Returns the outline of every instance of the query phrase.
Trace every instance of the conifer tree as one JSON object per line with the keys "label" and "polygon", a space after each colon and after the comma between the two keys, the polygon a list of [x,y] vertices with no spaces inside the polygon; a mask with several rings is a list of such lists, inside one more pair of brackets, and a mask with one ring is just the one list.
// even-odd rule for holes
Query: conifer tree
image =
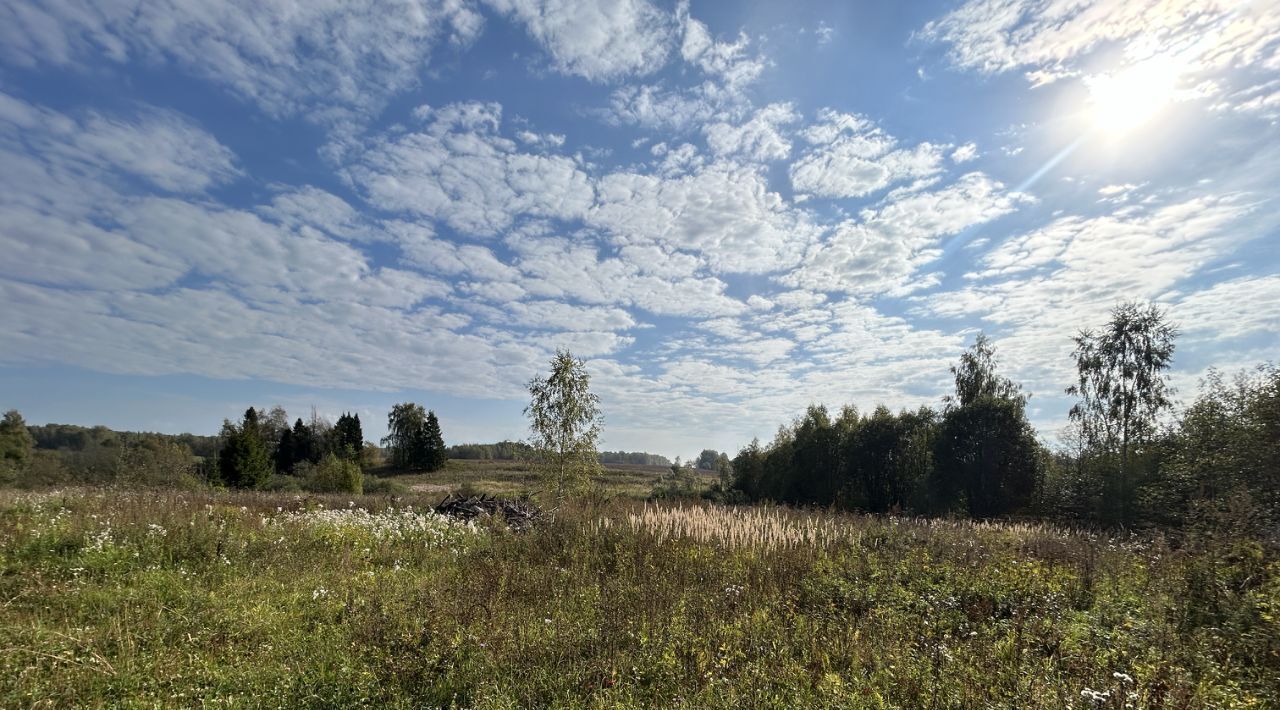
{"label": "conifer tree", "polygon": [[255,488],[265,483],[272,473],[272,460],[262,440],[258,412],[252,407],[246,411],[241,424],[237,426],[229,422],[224,422],[223,431],[224,443],[219,456],[219,473],[224,484],[237,488]]}
{"label": "conifer tree", "polygon": [[358,414],[345,413],[338,418],[333,430],[333,453],[344,460],[358,460],[360,452],[363,447],[363,434]]}
{"label": "conifer tree", "polygon": [[279,441],[276,447],[274,458],[274,464],[277,472],[283,474],[287,474],[292,472],[296,459],[296,446],[294,445],[293,432],[290,428],[284,428],[281,432]]}
{"label": "conifer tree", "polygon": [[423,436],[423,453],[422,468],[428,471],[436,471],[442,469],[447,461],[447,450],[443,440],[441,428],[434,411],[428,411],[424,425]]}

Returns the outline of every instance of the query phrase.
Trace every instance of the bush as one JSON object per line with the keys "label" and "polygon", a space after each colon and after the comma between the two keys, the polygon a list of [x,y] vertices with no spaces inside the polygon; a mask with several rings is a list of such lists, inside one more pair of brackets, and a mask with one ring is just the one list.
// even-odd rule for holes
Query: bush
{"label": "bush", "polygon": [[203,487],[203,483],[198,476],[195,458],[187,445],[163,442],[149,442],[141,444],[123,446],[120,450],[116,467],[115,483],[146,487],[166,487],[193,490]]}
{"label": "bush", "polygon": [[363,475],[359,466],[356,462],[340,458],[330,453],[317,465],[311,468],[306,487],[310,491],[320,493],[344,493],[363,494]]}
{"label": "bush", "polygon": [[367,495],[403,495],[411,491],[408,487],[398,482],[383,478],[378,478],[371,476],[365,476],[363,484],[363,493]]}
{"label": "bush", "polygon": [[71,471],[57,452],[36,450],[26,466],[16,470],[16,483],[18,487],[29,489],[63,486],[73,482],[73,476]]}
{"label": "bush", "polygon": [[[262,490],[270,492],[297,493],[303,491],[304,478],[296,475],[291,475],[275,474],[263,485]],[[308,462],[305,466],[312,468]]]}

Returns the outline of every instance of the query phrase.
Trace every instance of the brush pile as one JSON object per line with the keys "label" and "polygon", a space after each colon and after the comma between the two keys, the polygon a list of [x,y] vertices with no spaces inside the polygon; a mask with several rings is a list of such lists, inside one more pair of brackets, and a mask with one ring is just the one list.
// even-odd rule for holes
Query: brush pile
{"label": "brush pile", "polygon": [[451,493],[434,508],[436,513],[465,521],[473,520],[481,516],[496,516],[501,515],[509,527],[515,530],[526,530],[541,518],[543,512],[527,498],[513,499],[504,499],[483,495],[463,497]]}

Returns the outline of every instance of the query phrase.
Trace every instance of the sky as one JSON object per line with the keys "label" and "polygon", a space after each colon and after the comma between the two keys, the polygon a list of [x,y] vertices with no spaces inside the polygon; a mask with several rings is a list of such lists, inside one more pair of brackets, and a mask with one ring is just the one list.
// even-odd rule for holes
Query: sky
{"label": "sky", "polygon": [[602,447],[689,456],[706,447],[735,452],[755,435],[765,440],[809,405],[936,406],[953,385],[948,368],[981,331],[994,340],[1002,370],[1031,393],[1029,416],[1051,444],[1071,405],[1073,333],[1101,325],[1120,300],[1156,301],[1182,330],[1170,377],[1186,402],[1210,366],[1230,371],[1276,358],[1280,336],[1280,3],[1208,0],[971,0],[967,2],[650,2],[646,0],[225,0],[0,1],[0,408],[17,407],[30,422],[102,423],[117,429],[209,433],[250,406],[284,405],[292,415],[360,413],[368,440],[381,437],[390,405],[411,400],[437,411],[448,443],[524,437],[525,384],[563,347],[585,360],[605,417]]}

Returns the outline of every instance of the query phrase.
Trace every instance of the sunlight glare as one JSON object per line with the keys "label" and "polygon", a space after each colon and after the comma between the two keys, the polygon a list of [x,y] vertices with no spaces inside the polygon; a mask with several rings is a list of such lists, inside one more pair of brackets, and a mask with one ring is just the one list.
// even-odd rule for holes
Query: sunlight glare
{"label": "sunlight glare", "polygon": [[1175,84],[1180,72],[1176,62],[1168,58],[1156,57],[1112,73],[1094,76],[1086,79],[1090,95],[1089,99],[1092,122],[1100,130],[1117,137],[1126,133],[1151,119],[1173,100]]}

